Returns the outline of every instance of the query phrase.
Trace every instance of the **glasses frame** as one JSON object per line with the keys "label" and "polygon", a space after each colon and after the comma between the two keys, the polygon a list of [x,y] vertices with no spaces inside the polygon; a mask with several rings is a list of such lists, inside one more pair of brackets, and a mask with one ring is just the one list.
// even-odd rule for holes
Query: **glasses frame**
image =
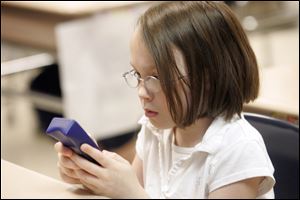
{"label": "glasses frame", "polygon": [[[162,89],[160,80],[154,76],[148,76],[144,78],[138,77],[137,75],[133,74],[133,75],[138,81],[136,86],[131,86],[127,78],[126,77],[127,75],[132,73],[133,72],[137,73],[138,72],[134,69],[131,70],[126,72],[122,75],[125,80],[125,81],[130,88],[137,88],[140,84],[141,82],[145,82],[144,83],[145,88],[149,91],[151,91],[155,93],[161,91],[161,89]],[[147,87],[147,84],[145,84],[150,79],[152,79],[156,81],[159,81],[159,86],[160,86],[158,90],[153,91]],[[177,80],[180,80],[186,78],[184,77],[188,77],[188,75],[181,75],[183,76],[179,76]]]}
{"label": "glasses frame", "polygon": [[[138,72],[134,69],[133,69],[131,70],[127,72],[126,72],[122,75],[125,80],[127,84],[130,88],[137,88],[140,84],[142,81],[144,84],[144,86],[147,90],[155,93],[161,91],[161,89],[162,89],[160,84],[161,84],[159,79],[154,76],[148,76],[144,78],[142,78],[135,74]],[[149,81],[151,79],[155,81],[158,81],[160,87],[157,90],[149,89],[149,87],[147,87],[147,81]],[[131,86],[131,85],[128,80],[127,77],[128,74],[132,74],[137,80],[137,85],[135,86]],[[135,72],[134,73],[134,74],[131,73]]]}

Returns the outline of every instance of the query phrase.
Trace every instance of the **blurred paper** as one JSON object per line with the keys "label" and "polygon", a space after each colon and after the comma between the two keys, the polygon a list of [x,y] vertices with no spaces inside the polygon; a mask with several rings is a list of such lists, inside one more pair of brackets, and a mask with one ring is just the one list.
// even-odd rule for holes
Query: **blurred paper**
{"label": "blurred paper", "polygon": [[97,139],[101,139],[124,133],[137,128],[137,121],[142,116],[142,111],[136,90],[128,87],[123,79],[122,74],[126,71],[130,70],[129,59],[129,42],[138,18],[145,10],[149,5],[138,5],[121,9],[103,12],[91,17],[61,24],[56,28],[56,32],[60,72],[60,76],[62,84],[64,111],[65,117],[69,117],[77,120],[90,133]]}

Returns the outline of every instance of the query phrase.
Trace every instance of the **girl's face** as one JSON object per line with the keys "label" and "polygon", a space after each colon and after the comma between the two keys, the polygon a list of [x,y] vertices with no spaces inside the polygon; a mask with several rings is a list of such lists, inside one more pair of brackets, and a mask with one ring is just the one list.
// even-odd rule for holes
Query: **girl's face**
{"label": "girl's face", "polygon": [[[141,103],[146,115],[154,126],[160,129],[166,129],[174,127],[175,125],[168,109],[166,98],[162,90],[158,92],[149,91],[145,86],[144,81],[140,81],[138,88],[138,95],[140,99]],[[148,76],[152,76],[157,77],[158,74],[155,65],[155,63],[144,43],[142,36],[138,27],[134,33],[131,40],[130,45],[130,61],[132,66],[140,76],[143,79]]]}

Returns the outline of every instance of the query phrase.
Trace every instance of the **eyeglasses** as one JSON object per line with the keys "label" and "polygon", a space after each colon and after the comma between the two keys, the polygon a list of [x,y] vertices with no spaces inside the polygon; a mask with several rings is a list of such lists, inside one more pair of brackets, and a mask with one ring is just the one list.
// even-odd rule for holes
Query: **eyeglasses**
{"label": "eyeglasses", "polygon": [[144,85],[147,90],[155,93],[160,91],[161,89],[161,84],[159,79],[153,76],[148,76],[143,79],[142,79],[138,73],[138,72],[133,69],[129,71],[124,73],[123,76],[128,86],[132,88],[137,88],[140,83],[140,82],[144,82]]}

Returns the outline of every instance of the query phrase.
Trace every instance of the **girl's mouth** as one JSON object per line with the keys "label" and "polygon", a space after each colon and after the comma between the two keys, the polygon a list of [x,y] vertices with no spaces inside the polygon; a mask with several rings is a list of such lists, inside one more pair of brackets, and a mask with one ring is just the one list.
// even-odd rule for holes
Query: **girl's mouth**
{"label": "girl's mouth", "polygon": [[145,114],[148,118],[152,118],[158,115],[158,112],[153,111],[146,109],[145,110]]}

